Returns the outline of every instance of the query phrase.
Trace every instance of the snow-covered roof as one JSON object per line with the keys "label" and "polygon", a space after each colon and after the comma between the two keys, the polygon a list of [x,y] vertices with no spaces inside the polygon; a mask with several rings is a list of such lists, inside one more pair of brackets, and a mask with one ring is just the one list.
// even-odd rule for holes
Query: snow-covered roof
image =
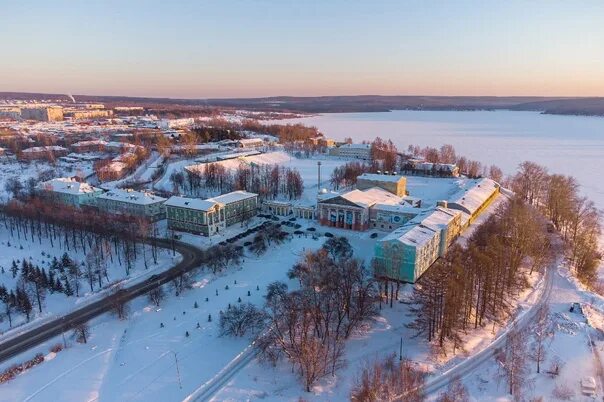
{"label": "snow-covered roof", "polygon": [[380,174],[368,173],[363,173],[363,174],[357,177],[357,179],[361,179],[373,181],[391,182],[395,183],[401,180],[405,176],[399,175]]}
{"label": "snow-covered roof", "polygon": [[454,220],[456,216],[461,215],[461,212],[447,208],[441,207],[437,207],[431,210],[425,211],[420,214],[408,222],[415,224],[420,224],[431,228],[435,230],[439,230],[446,229],[450,223]]}
{"label": "snow-covered roof", "polygon": [[166,199],[146,192],[142,192],[136,191],[129,189],[113,189],[97,197],[100,199],[110,199],[123,202],[136,204],[143,205],[148,205],[156,203],[161,203],[167,200]]}
{"label": "snow-covered roof", "polygon": [[107,145],[107,142],[103,140],[88,140],[84,141],[80,141],[73,144],[72,143],[72,147],[90,146],[93,145]]}
{"label": "snow-covered roof", "polygon": [[63,147],[54,145],[50,145],[52,146],[48,146],[34,147],[28,148],[22,151],[24,153],[40,152],[49,151],[67,151],[67,149]]}
{"label": "snow-covered roof", "polygon": [[403,199],[387,191],[377,187],[373,187],[363,191],[356,189],[342,194],[332,193],[320,194],[319,198],[322,202],[339,196],[349,201],[362,207],[368,208],[376,204],[381,204],[394,205],[399,204]]}
{"label": "snow-covered roof", "polygon": [[165,203],[166,206],[177,207],[192,209],[197,210],[208,211],[217,204],[216,202],[194,198],[190,198],[177,196],[171,196]]}
{"label": "snow-covered roof", "polygon": [[47,191],[51,191],[61,193],[72,194],[76,195],[79,194],[92,193],[102,191],[100,188],[96,188],[85,182],[79,182],[72,178],[56,178],[39,184],[39,188]]}
{"label": "snow-covered roof", "polygon": [[461,214],[461,212],[441,207],[436,207],[435,209],[424,211],[412,219],[403,226],[384,237],[381,241],[388,241],[397,240],[405,244],[413,246],[421,246],[430,240],[444,229],[447,229],[451,222],[456,216]]}
{"label": "snow-covered roof", "polygon": [[237,141],[242,145],[252,145],[265,142],[260,138],[248,138],[246,139],[241,139]]}
{"label": "snow-covered roof", "polygon": [[456,204],[466,209],[471,214],[478,210],[485,202],[490,197],[496,192],[500,185],[493,180],[486,178],[472,180],[467,182],[465,186],[463,187],[449,199],[449,204]]}
{"label": "snow-covered roof", "polygon": [[207,201],[213,201],[218,203],[227,204],[255,197],[257,197],[257,194],[244,191],[235,191],[208,199]]}
{"label": "snow-covered roof", "polygon": [[372,206],[372,209],[388,212],[396,212],[401,213],[418,214],[419,209],[411,206],[407,204],[376,204]]}
{"label": "snow-covered roof", "polygon": [[100,171],[107,172],[120,172],[127,169],[129,165],[125,163],[120,161],[113,161],[108,164],[100,169]]}
{"label": "snow-covered roof", "polygon": [[397,240],[400,242],[414,247],[423,245],[428,242],[438,234],[438,231],[424,225],[407,222],[408,223],[389,234],[382,239],[381,242],[388,241]]}
{"label": "snow-covered roof", "polygon": [[340,148],[357,149],[370,149],[370,144],[348,144],[348,143],[340,146]]}

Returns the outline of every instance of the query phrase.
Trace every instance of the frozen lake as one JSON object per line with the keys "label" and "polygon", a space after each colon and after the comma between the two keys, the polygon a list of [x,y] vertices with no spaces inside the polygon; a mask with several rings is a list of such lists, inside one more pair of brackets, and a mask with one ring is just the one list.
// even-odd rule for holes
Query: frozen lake
{"label": "frozen lake", "polygon": [[550,171],[575,176],[581,184],[583,193],[596,202],[600,209],[604,209],[604,118],[598,117],[568,116],[547,115],[533,112],[496,111],[394,111],[382,113],[355,113],[327,114],[292,120],[317,127],[328,137],[338,140],[350,137],[356,142],[371,140],[377,136],[387,139],[392,139],[400,150],[405,150],[409,144],[438,147],[448,143],[454,145],[458,153],[486,164],[496,164],[510,175],[523,160],[531,160],[547,167]]}

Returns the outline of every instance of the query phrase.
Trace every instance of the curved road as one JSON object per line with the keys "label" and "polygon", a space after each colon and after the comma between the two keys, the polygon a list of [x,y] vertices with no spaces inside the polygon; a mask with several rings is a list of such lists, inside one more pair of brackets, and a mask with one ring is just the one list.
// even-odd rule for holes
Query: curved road
{"label": "curved road", "polygon": [[[115,295],[110,295],[86,305],[61,317],[45,323],[39,326],[28,329],[18,335],[4,341],[0,341],[0,363],[1,363],[72,328],[76,325],[84,323],[95,317],[112,310],[115,300]],[[182,260],[172,268],[152,276],[146,280],[119,291],[119,298],[124,301],[128,301],[146,293],[152,289],[168,282],[182,274],[191,270],[201,265],[203,256],[202,251],[196,247],[174,240],[174,249],[182,255]],[[156,239],[156,246],[172,250],[172,241],[163,239]]]}
{"label": "curved road", "polygon": [[547,302],[550,296],[553,285],[554,272],[557,268],[549,267],[546,269],[544,289],[539,299],[531,308],[522,315],[514,320],[512,324],[505,332],[500,335],[490,344],[482,350],[456,365],[435,378],[427,381],[424,387],[425,394],[429,395],[448,385],[454,378],[463,378],[482,364],[492,358],[500,347],[503,347],[512,326],[521,329],[528,327],[531,323],[539,307]]}

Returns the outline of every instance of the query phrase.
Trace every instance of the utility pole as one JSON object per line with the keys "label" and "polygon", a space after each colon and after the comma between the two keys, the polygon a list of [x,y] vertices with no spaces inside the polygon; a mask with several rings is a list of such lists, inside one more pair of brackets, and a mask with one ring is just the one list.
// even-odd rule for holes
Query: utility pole
{"label": "utility pole", "polygon": [[399,361],[402,361],[402,353],[403,343],[403,339],[401,335],[400,342],[399,359]]}
{"label": "utility pole", "polygon": [[65,337],[65,317],[62,317],[63,327],[62,336],[64,347],[64,349],[67,349],[67,345]]}
{"label": "utility pole", "polygon": [[320,194],[321,190],[321,165],[322,165],[321,161],[319,161],[317,162],[318,168],[318,191]]}
{"label": "utility pole", "polygon": [[179,388],[182,389],[181,377],[180,377],[178,361],[176,352],[172,351],[173,354],[175,359],[176,367],[177,376],[179,384]]}

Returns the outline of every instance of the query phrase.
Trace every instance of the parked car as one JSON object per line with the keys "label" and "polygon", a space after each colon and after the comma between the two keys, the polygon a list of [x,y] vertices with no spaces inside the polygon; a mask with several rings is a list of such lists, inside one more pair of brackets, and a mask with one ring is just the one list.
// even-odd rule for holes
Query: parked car
{"label": "parked car", "polygon": [[573,303],[572,303],[570,308],[569,311],[573,313],[577,313],[578,314],[583,315],[582,307],[580,303],[579,302],[575,302]]}

